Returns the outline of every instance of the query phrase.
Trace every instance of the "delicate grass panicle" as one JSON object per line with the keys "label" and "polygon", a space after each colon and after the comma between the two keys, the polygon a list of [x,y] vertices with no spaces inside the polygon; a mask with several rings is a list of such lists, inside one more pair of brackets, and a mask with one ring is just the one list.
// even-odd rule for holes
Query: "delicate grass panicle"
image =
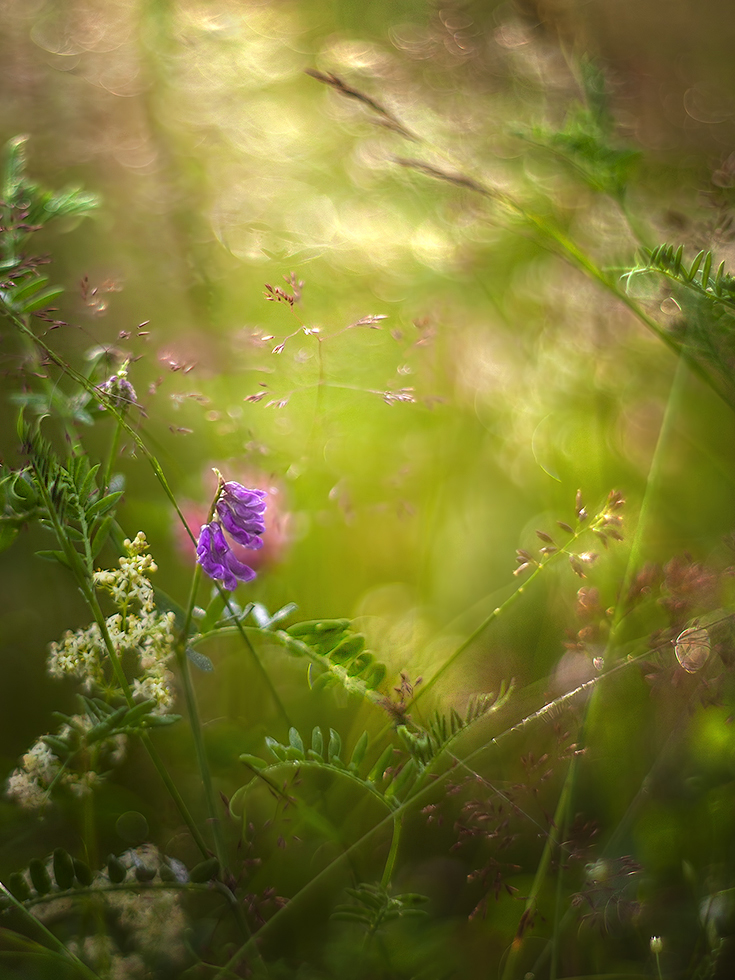
{"label": "delicate grass panicle", "polygon": [[[331,34],[319,59],[333,70],[297,71],[304,49],[273,4],[153,5],[111,34],[90,14],[77,41],[45,7],[30,36],[86,79],[93,50],[114,64],[136,30],[135,72],[94,69],[102,87],[145,100],[140,116],[162,132],[120,153],[147,174],[180,167],[175,202],[201,163],[215,234],[200,227],[196,200],[179,205],[166,233],[183,235],[171,264],[192,276],[180,292],[213,330],[188,350],[177,320],[158,356],[180,386],[152,419],[139,400],[164,384],[148,354],[156,326],[120,324],[114,349],[98,322],[108,304],[85,276],[81,290],[84,331],[100,330],[86,359],[54,304],[61,295],[31,251],[35,234],[58,217],[79,219],[100,204],[81,190],[46,191],[28,177],[23,136],[7,143],[0,183],[0,312],[19,440],[0,471],[0,547],[32,543],[71,597],[46,663],[68,713],[55,712],[6,778],[7,843],[0,867],[0,974],[130,980],[542,978],[652,976],[706,980],[733,975],[735,868],[732,855],[735,599],[725,509],[700,505],[719,473],[731,483],[735,284],[718,241],[655,244],[657,224],[645,216],[652,188],[638,181],[640,154],[619,135],[605,76],[589,58],[572,65],[521,22],[485,29],[468,4],[438,6],[423,26],[395,25],[390,48]],[[330,99],[315,131],[330,147],[329,184],[339,156],[377,200],[392,180],[390,218],[409,244],[382,239],[369,253],[370,216],[360,202],[344,210],[327,186],[306,202],[300,113],[278,114],[261,90],[276,73],[309,99]],[[319,285],[318,255],[338,248],[355,287],[306,317],[303,280],[294,272],[262,297],[239,287],[237,304],[218,301],[222,269],[204,255],[215,237],[232,258],[311,263]],[[183,96],[172,132],[165,129],[170,93],[206,81],[206,127],[196,140],[216,162],[177,154],[200,111],[199,97]],[[228,146],[256,153],[267,113],[268,163],[257,180],[225,180]],[[288,236],[270,241],[264,216],[293,182],[283,167],[302,165]],[[207,459],[223,459],[208,514],[179,496]],[[293,316],[282,339],[260,324],[229,336],[220,322],[253,301],[257,323]],[[567,326],[563,297],[582,302],[581,276],[604,298]],[[165,507],[182,532],[175,561],[163,535]],[[378,311],[352,310],[374,274]],[[474,335],[468,367],[458,354],[465,316]],[[733,183],[731,158],[716,171],[719,191]],[[720,236],[727,232],[722,193],[713,196]],[[448,78],[476,88],[448,102]],[[407,79],[404,100],[380,89]],[[687,496],[688,476],[702,466],[695,497]],[[695,446],[699,410],[710,434]],[[241,243],[231,233],[245,200]],[[246,113],[257,89],[258,127]],[[550,91],[531,107],[542,78]]]}

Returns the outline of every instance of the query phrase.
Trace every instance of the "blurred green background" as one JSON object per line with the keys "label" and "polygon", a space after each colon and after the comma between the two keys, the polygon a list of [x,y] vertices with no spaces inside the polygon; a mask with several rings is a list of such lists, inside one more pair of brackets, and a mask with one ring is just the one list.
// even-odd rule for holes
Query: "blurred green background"
{"label": "blurred green background", "polygon": [[[534,530],[572,519],[577,488],[593,508],[615,486],[628,500],[626,535],[633,535],[676,369],[675,358],[619,305],[529,237],[503,227],[477,194],[399,167],[393,158],[421,155],[360,105],[303,73],[310,68],[333,73],[383,104],[410,128],[449,150],[460,165],[562,217],[569,232],[606,266],[630,264],[637,244],[614,207],[517,139],[519,126],[559,126],[581,94],[573,66],[586,51],[607,71],[621,137],[644,152],[630,201],[658,241],[715,242],[719,258],[733,258],[727,237],[717,238],[719,178],[735,145],[732,48],[735,20],[728,2],[627,2],[428,3],[410,0],[187,3],[36,0],[3,4],[0,123],[3,139],[27,132],[31,175],[46,185],[82,184],[103,198],[95,217],[44,232],[42,245],[53,256],[52,279],[67,286],[53,342],[78,363],[99,344],[133,358],[130,376],[145,412],[140,425],[195,524],[209,503],[212,465],[232,479],[272,489],[273,528],[258,579],[241,595],[274,609],[295,600],[301,617],[351,616],[392,671],[427,677],[513,588],[514,549],[537,545]],[[684,551],[724,562],[722,537],[735,526],[733,411],[687,374],[680,381],[641,540],[644,558],[664,562]],[[88,621],[83,605],[60,569],[31,557],[46,539],[34,528],[2,556],[0,725],[3,767],[8,773],[31,741],[50,727],[50,710],[71,705],[72,691],[45,679],[47,643]],[[565,566],[528,595],[442,679],[443,704],[462,703],[472,691],[496,689],[503,679],[551,691],[580,583]],[[210,648],[215,674],[196,676],[212,750],[227,792],[237,785],[237,758],[281,723],[234,643]],[[128,483],[121,519],[129,536],[144,529],[159,566],[157,586],[183,599],[192,573],[191,553],[177,541],[174,518],[147,465],[127,446],[120,467]],[[626,753],[648,725],[645,688],[638,676],[610,695],[610,716],[636,715],[628,728],[610,723],[608,753]],[[271,650],[270,669],[296,724],[311,724],[302,667]],[[44,835],[2,802],[8,833],[0,864],[12,866]],[[612,606],[628,553],[614,547],[591,580]],[[105,805],[112,814],[143,799],[135,759]],[[263,284],[283,287],[291,272],[304,283],[300,303],[267,303]],[[14,408],[6,398],[1,407],[3,458],[17,463]],[[362,731],[365,709],[324,700],[345,731]],[[623,798],[634,795],[646,773],[627,766],[614,784]],[[13,389],[20,357],[10,337],[3,342],[4,378]],[[102,423],[89,433],[90,451],[102,454],[110,431]],[[189,742],[177,730],[166,749],[184,765]],[[599,787],[589,797],[614,822],[621,817]],[[671,313],[654,294],[645,299],[662,324]]]}

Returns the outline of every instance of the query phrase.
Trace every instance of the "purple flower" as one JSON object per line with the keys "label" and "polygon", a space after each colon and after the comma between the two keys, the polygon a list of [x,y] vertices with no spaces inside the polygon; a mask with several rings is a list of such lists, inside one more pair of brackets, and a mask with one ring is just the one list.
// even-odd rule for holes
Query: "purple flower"
{"label": "purple flower", "polygon": [[256,575],[254,570],[237,559],[226,540],[221,526],[216,520],[201,527],[197,548],[197,561],[206,573],[211,578],[222,582],[225,589],[232,592],[237,586],[238,581],[244,582],[251,581]]}
{"label": "purple flower", "polygon": [[266,505],[267,492],[257,489],[248,489],[236,482],[225,482],[216,505],[217,514],[226,530],[233,540],[247,548],[254,550],[260,549],[263,544],[261,536],[265,530],[264,516]]}

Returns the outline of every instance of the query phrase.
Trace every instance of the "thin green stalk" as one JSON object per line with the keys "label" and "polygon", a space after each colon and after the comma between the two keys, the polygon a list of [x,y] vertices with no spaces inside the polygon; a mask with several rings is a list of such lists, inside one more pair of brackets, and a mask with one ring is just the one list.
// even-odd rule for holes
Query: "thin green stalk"
{"label": "thin green stalk", "polygon": [[113,468],[119,445],[122,428],[119,417],[115,421],[115,425],[106,461],[103,469],[101,486],[103,494],[108,492]]}
{"label": "thin green stalk", "polygon": [[[640,560],[642,537],[650,514],[652,501],[655,497],[661,480],[663,454],[668,445],[675,413],[678,409],[686,371],[684,360],[680,358],[671,388],[666,410],[650,465],[646,488],[636,529],[631,545],[619,597],[611,624],[604,657],[606,661],[614,643],[617,631],[625,612],[624,603],[634,573]],[[572,798],[578,765],[576,755],[572,760],[562,790],[553,823],[559,827],[568,818],[567,807]],[[578,744],[583,745],[589,718],[593,714],[599,695],[599,688],[595,688],[585,709]],[[544,859],[547,855],[546,846],[523,914],[527,915],[538,893],[542,876],[545,872]],[[505,965],[502,980],[510,980],[520,946],[514,942]],[[551,951],[552,956],[551,973],[552,980],[556,974],[556,932]]]}
{"label": "thin green stalk", "polygon": [[[149,733],[141,731],[140,738],[158,772],[172,797],[194,840],[205,858],[210,852],[190,812],[151,740]],[[94,593],[88,590],[89,594],[84,593],[102,636],[117,681],[129,706],[133,707],[135,703],[132,693],[108,630],[104,616]]]}
{"label": "thin green stalk", "polygon": [[[541,857],[520,920],[521,926],[527,926],[536,906],[538,896],[547,874],[556,842],[551,835],[547,835]],[[571,777],[574,770],[575,760],[573,757],[557,805],[552,824],[555,828],[563,826],[567,818],[567,807],[572,795],[573,780]],[[523,934],[519,925],[519,930],[512,944],[502,973],[501,980],[510,980],[522,946]]]}
{"label": "thin green stalk", "polygon": [[179,647],[176,652],[177,660],[181,676],[183,680],[185,696],[197,761],[204,789],[204,793],[213,836],[216,856],[222,868],[226,867],[227,863],[219,813],[215,802],[210,771],[203,739],[201,726],[196,699],[189,668],[189,663],[184,650]]}
{"label": "thin green stalk", "polygon": [[509,610],[538,576],[551,564],[563,557],[569,557],[569,550],[584,533],[590,529],[593,523],[586,523],[576,531],[566,544],[557,551],[538,564],[531,574],[525,580],[508,598],[491,612],[469,636],[464,640],[444,662],[430,679],[418,689],[410,704],[414,705],[427,693],[455,662],[494,621]]}
{"label": "thin green stalk", "polygon": [[403,823],[403,817],[396,815],[393,821],[393,833],[389,852],[384,869],[381,881],[381,886],[385,889],[387,889],[392,878],[398,851]]}
{"label": "thin green stalk", "polygon": [[205,858],[209,856],[210,851],[176,785],[170,775],[162,759],[152,741],[150,734],[142,731],[139,736],[153,764],[171,796],[197,847]]}
{"label": "thin green stalk", "polygon": [[614,641],[618,628],[625,613],[624,603],[634,575],[638,569],[641,561],[643,537],[649,523],[653,505],[663,480],[663,465],[664,455],[669,446],[674,424],[674,420],[681,407],[681,400],[685,385],[687,369],[684,359],[679,358],[653,455],[650,463],[645,492],[642,501],[638,520],[631,544],[629,555],[620,591],[620,598],[617,604],[611,625],[606,654]]}
{"label": "thin green stalk", "polygon": [[14,907],[20,911],[25,918],[29,920],[29,924],[41,933],[47,941],[50,947],[65,959],[69,961],[86,980],[100,980],[100,976],[89,968],[39,920],[28,911],[24,904],[17,899],[0,880],[0,889],[7,900],[11,902]]}

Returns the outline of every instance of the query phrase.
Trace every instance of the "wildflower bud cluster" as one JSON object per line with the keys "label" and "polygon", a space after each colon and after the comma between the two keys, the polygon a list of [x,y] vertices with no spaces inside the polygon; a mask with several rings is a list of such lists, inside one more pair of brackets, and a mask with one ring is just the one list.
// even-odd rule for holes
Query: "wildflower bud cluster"
{"label": "wildflower bud cluster", "polygon": [[[119,558],[119,569],[98,571],[94,575],[95,585],[109,593],[118,611],[106,619],[106,629],[118,656],[133,653],[137,657],[140,673],[130,684],[136,700],[154,699],[157,703],[157,713],[162,714],[170,710],[174,702],[173,675],[166,664],[174,655],[174,616],[173,612],[159,613],[156,609],[153,589],[147,576],[158,569],[148,551],[145,535],[141,531],[133,541],[126,540],[124,544],[127,554]],[[51,644],[48,662],[49,673],[56,677],[71,675],[80,678],[87,690],[101,689],[111,694],[114,689],[105,645],[98,623],[93,623],[88,628],[67,632],[61,642]]]}

